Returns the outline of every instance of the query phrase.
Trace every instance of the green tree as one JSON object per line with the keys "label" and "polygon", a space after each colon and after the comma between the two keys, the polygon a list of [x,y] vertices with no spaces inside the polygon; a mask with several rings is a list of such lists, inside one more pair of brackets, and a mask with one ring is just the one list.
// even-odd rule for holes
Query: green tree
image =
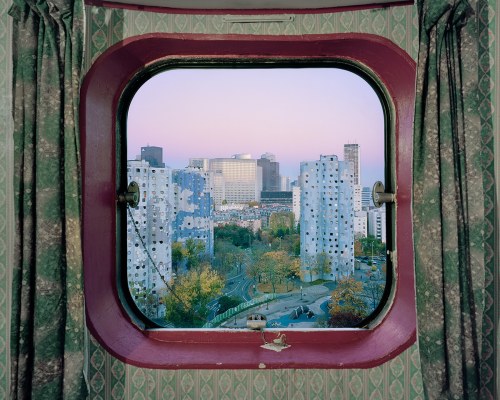
{"label": "green tree", "polygon": [[253,232],[249,228],[243,227],[238,226],[234,224],[230,224],[214,228],[214,236],[215,240],[225,240],[231,242],[233,245],[244,248],[248,248],[255,239]]}
{"label": "green tree", "polygon": [[356,256],[362,255],[367,256],[372,256],[372,250],[374,256],[383,255],[386,250],[386,246],[383,242],[372,235],[368,235],[367,237],[363,237],[356,240],[360,243],[361,250],[355,241],[355,250],[358,249]]}
{"label": "green tree", "polygon": [[216,315],[221,314],[230,309],[236,307],[244,301],[241,297],[233,296],[227,296],[225,295],[220,297],[218,301],[219,304],[219,308]]}
{"label": "green tree", "polygon": [[270,215],[269,220],[269,228],[273,236],[282,238],[292,232],[294,227],[294,216],[293,212],[275,212]]}
{"label": "green tree", "polygon": [[188,238],[185,243],[185,257],[187,261],[187,269],[196,268],[200,264],[203,258],[205,251],[205,245],[203,241],[190,238]]}
{"label": "green tree", "polygon": [[225,274],[230,271],[234,263],[234,251],[238,248],[231,243],[225,240],[216,240],[214,247],[214,264],[220,272]]}
{"label": "green tree", "polygon": [[351,327],[362,321],[367,315],[367,305],[362,298],[363,291],[363,287],[362,283],[357,281],[352,277],[346,277],[338,281],[337,287],[333,291],[331,297],[331,302],[329,308],[330,317],[329,322],[329,327]]}
{"label": "green tree", "polygon": [[172,244],[172,265],[175,273],[177,274],[178,272],[178,268],[179,266],[185,258],[187,254],[181,242],[176,242]]}
{"label": "green tree", "polygon": [[225,284],[224,279],[206,263],[196,269],[192,269],[186,274],[177,279],[172,287],[172,291],[167,294],[163,299],[166,309],[166,320],[178,327],[202,327],[206,322],[209,311],[208,303],[221,294]]}

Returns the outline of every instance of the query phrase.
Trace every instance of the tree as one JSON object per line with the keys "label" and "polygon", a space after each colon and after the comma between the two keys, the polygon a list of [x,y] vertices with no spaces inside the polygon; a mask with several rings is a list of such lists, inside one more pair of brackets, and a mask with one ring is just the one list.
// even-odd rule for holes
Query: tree
{"label": "tree", "polygon": [[300,262],[296,259],[292,259],[285,251],[270,251],[262,254],[254,265],[249,269],[248,273],[259,276],[266,282],[270,283],[272,288],[272,292],[276,293],[276,284],[282,283],[284,279],[298,276],[300,269]]}
{"label": "tree", "polygon": [[294,223],[294,216],[293,212],[275,212],[270,215],[269,220],[269,228],[272,232],[273,236],[282,238],[289,234],[293,231]]}
{"label": "tree", "polygon": [[367,306],[365,302],[361,297],[363,291],[363,287],[362,283],[357,281],[352,277],[345,277],[347,278],[340,279],[335,290],[332,292],[331,301],[329,308],[330,317],[329,322],[329,327],[351,327],[362,321],[367,315]]}
{"label": "tree", "polygon": [[187,262],[187,268],[190,269],[199,265],[205,252],[205,245],[203,241],[190,238],[188,238],[185,243],[185,255]]}
{"label": "tree", "polygon": [[374,309],[377,307],[380,302],[381,299],[384,292],[385,286],[384,284],[377,283],[373,281],[368,281],[363,285],[366,296],[370,301],[371,303],[371,308]]}
{"label": "tree", "polygon": [[249,228],[243,227],[238,226],[234,224],[230,224],[214,228],[214,236],[215,240],[225,240],[230,242],[234,245],[239,247],[246,248],[250,247],[252,242],[255,238],[253,232]]}
{"label": "tree", "polygon": [[192,269],[186,274],[177,279],[172,287],[172,291],[167,294],[164,298],[164,302],[166,309],[166,314],[165,319],[176,326],[181,327],[200,327],[204,325],[209,312],[208,303],[221,293],[225,285],[224,279],[215,271],[210,266],[205,264],[196,269]]}
{"label": "tree", "polygon": [[221,273],[225,273],[229,272],[234,263],[234,252],[237,248],[231,243],[225,240],[216,240],[214,248],[214,264]]}
{"label": "tree", "polygon": [[179,265],[180,265],[186,256],[187,254],[181,242],[176,242],[172,244],[172,265],[175,273],[177,274]]}
{"label": "tree", "polygon": [[152,292],[152,290],[147,288],[142,284],[138,282],[129,282],[130,292],[132,297],[134,301],[137,306],[146,317],[151,318],[157,318],[157,308],[159,304],[159,300],[157,295]]}
{"label": "tree", "polygon": [[221,314],[230,309],[236,307],[244,301],[239,297],[235,296],[229,296],[225,295],[220,297],[218,301],[219,307],[217,311],[217,315]]}
{"label": "tree", "polygon": [[[356,248],[356,242],[359,242],[361,247],[361,253],[355,254],[356,256],[363,255],[368,256],[372,256],[372,250],[374,255],[381,255],[385,253],[386,247],[385,243],[378,239],[372,235],[368,235],[367,237],[360,238],[355,241],[355,250]],[[359,251],[359,244],[358,249]]]}
{"label": "tree", "polygon": [[324,279],[324,275],[330,273],[331,269],[331,263],[327,253],[323,252],[316,254],[312,268],[312,271],[322,279]]}

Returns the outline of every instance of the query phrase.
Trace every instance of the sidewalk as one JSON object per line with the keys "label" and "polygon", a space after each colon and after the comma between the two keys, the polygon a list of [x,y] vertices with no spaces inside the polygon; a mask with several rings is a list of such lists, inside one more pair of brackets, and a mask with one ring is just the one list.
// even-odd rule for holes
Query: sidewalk
{"label": "sidewalk", "polygon": [[[325,286],[321,285],[316,285],[303,288],[302,293],[302,300],[300,290],[281,295],[277,299],[270,302],[262,304],[251,309],[248,309],[223,323],[219,326],[222,328],[246,328],[247,316],[253,313],[257,313],[265,315],[268,321],[280,318],[284,315],[288,315],[300,305],[308,306],[316,315],[324,313],[319,307],[329,296],[332,291]],[[301,328],[312,327],[315,322],[301,322],[293,323],[293,328]]]}

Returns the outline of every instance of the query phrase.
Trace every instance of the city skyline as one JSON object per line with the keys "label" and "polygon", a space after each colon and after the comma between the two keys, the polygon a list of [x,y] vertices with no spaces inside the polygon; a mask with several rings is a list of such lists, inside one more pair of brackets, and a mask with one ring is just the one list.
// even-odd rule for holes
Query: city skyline
{"label": "city skyline", "polygon": [[383,180],[383,158],[384,126],[382,109],[376,93],[366,82],[353,73],[338,69],[326,68],[308,69],[225,70],[173,70],[157,75],[143,85],[131,102],[128,118],[128,159],[136,159],[141,147],[147,145],[164,147],[164,161],[170,168],[183,168],[187,166],[190,158],[228,158],[237,153],[251,153],[253,160],[268,152],[273,153],[280,164],[280,174],[295,179],[299,176],[300,162],[314,160],[323,154],[335,154],[342,158],[344,143],[359,143],[361,154],[362,185],[369,186],[376,180]]}

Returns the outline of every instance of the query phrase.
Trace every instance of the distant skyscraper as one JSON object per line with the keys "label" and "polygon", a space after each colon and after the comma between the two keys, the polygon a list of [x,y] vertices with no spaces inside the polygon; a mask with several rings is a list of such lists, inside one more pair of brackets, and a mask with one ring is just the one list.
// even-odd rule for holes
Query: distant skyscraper
{"label": "distant skyscraper", "polygon": [[361,175],[360,167],[359,144],[344,144],[344,161],[352,163],[353,179],[353,185],[360,185]]}
{"label": "distant skyscraper", "polygon": [[209,167],[209,159],[207,158],[190,158],[189,161],[189,167],[196,168],[200,169],[204,171],[208,171]]}
{"label": "distant skyscraper", "polygon": [[163,168],[166,166],[163,162],[163,150],[161,147],[151,146],[147,146],[145,147],[141,147],[141,160],[147,161],[151,167],[159,168]]}
{"label": "distant skyscraper", "polygon": [[[300,201],[300,246],[302,279],[309,281],[320,278],[333,280],[352,274],[354,267],[353,193],[352,189],[353,185],[352,170],[346,162],[338,161],[338,157],[334,155],[321,156],[319,161],[301,162],[300,169],[301,196]],[[328,271],[318,271],[317,266],[318,254],[326,255],[328,259]]]}
{"label": "distant skyscraper", "polygon": [[372,196],[371,192],[372,190],[368,187],[364,187],[363,186],[361,195],[362,201],[362,208],[363,210],[367,210],[373,205],[372,200]]}
{"label": "distant skyscraper", "polygon": [[286,176],[280,176],[280,190],[283,191],[291,191],[290,178]]}
{"label": "distant skyscraper", "polygon": [[[216,206],[219,207],[218,201],[230,203],[246,203],[260,200],[260,193],[262,189],[262,168],[258,167],[256,160],[252,159],[250,155],[246,154],[240,154],[230,158],[218,158],[209,160],[209,170],[215,174],[214,183],[213,187],[215,192]],[[225,190],[222,191],[222,185]]]}
{"label": "distant skyscraper", "polygon": [[257,165],[262,168],[262,191],[278,191],[282,190],[281,186],[281,182],[279,172],[279,163],[275,161],[275,156],[270,153],[265,153],[257,161]]}
{"label": "distant skyscraper", "polygon": [[[147,161],[127,161],[127,177],[129,182],[134,181],[140,186],[140,204],[131,211],[135,223],[128,217],[127,222],[127,273],[129,285],[137,304],[149,318],[158,318],[163,316],[164,312],[160,303],[150,306],[146,300],[142,301],[140,297],[147,295],[146,291],[159,298],[163,295],[167,289],[165,283],[170,281],[172,275],[171,264],[172,204],[171,171],[167,168],[161,168],[151,167]],[[144,240],[146,248],[141,244]]]}
{"label": "distant skyscraper", "polygon": [[183,242],[190,238],[204,243],[206,253],[212,255],[214,250],[213,241],[213,221],[212,217],[213,205],[213,196],[210,184],[210,173],[191,168],[190,169],[174,170],[172,176],[174,187],[174,213],[173,240]]}

